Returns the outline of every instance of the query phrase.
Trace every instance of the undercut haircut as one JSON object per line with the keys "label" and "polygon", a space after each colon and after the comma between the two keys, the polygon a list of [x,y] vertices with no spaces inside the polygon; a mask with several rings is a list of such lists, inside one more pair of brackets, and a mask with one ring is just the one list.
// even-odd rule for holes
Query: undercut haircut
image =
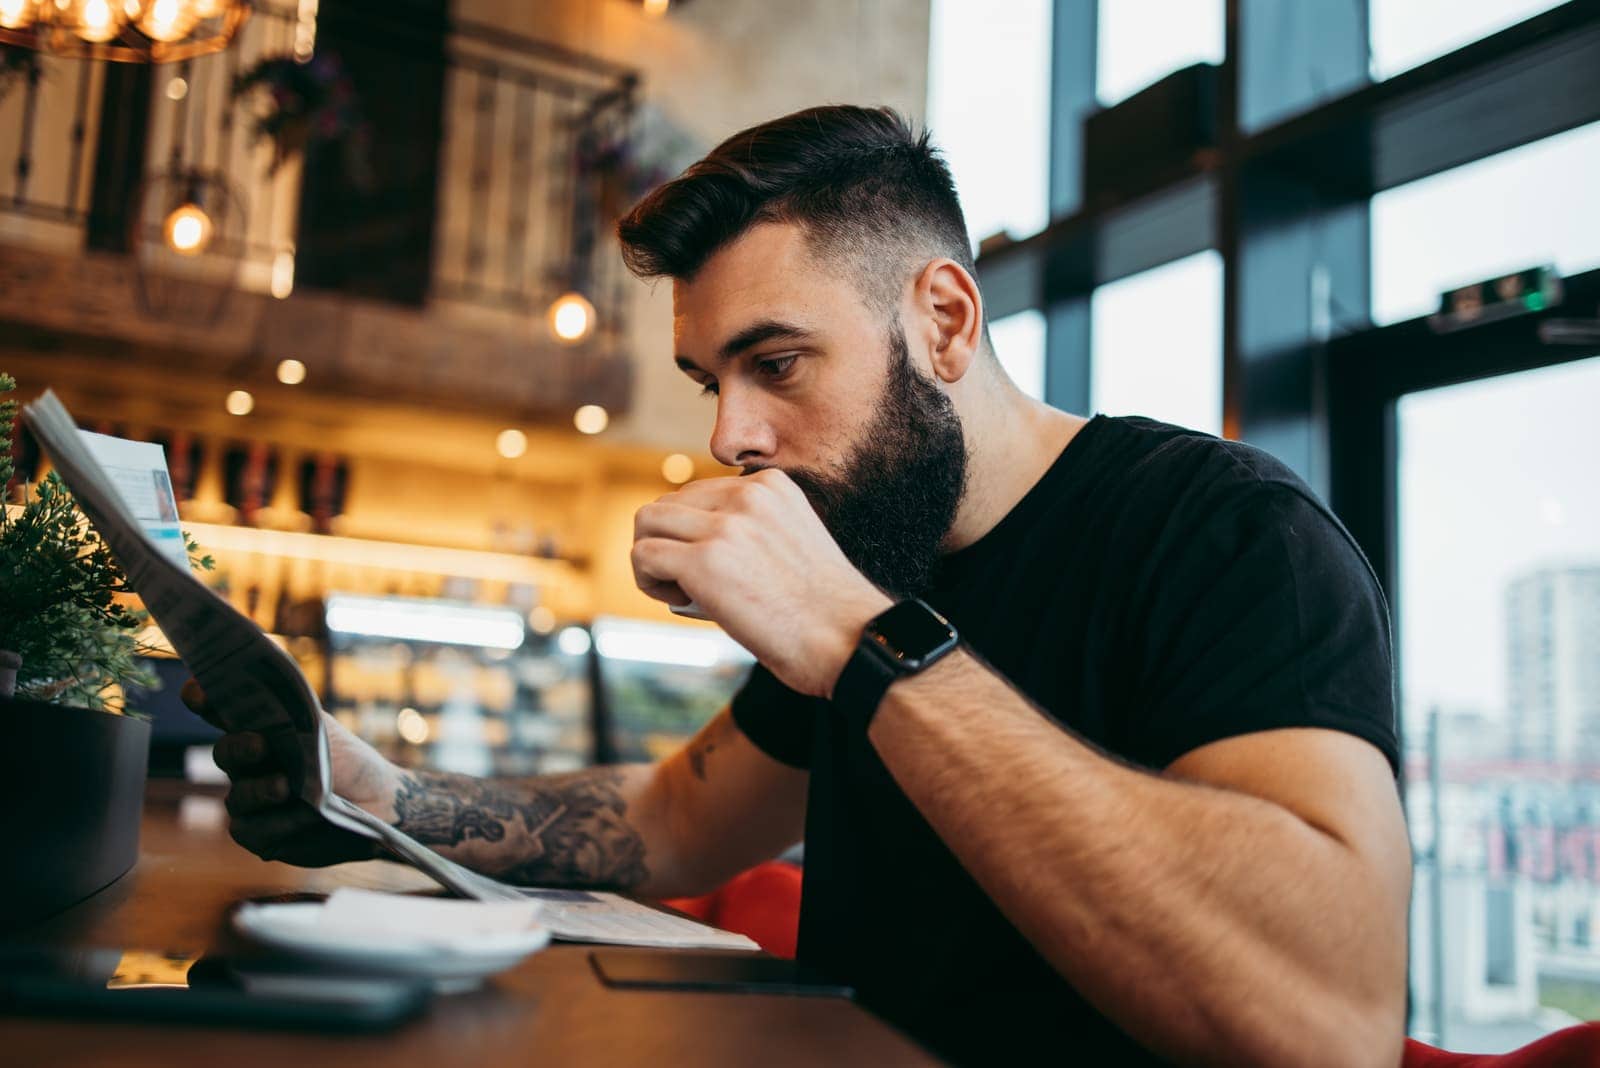
{"label": "undercut haircut", "polygon": [[755,225],[768,221],[802,226],[812,254],[848,269],[867,305],[886,314],[892,311],[907,280],[934,258],[948,257],[976,276],[963,214],[948,166],[928,138],[892,109],[837,105],[806,109],[734,134],[677,178],[649,193],[617,226],[624,262],[638,277],[690,281],[716,252]]}

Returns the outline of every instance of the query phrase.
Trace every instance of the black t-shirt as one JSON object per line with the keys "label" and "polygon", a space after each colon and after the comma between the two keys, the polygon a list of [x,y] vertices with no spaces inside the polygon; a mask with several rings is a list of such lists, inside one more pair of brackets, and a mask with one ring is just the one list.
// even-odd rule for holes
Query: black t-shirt
{"label": "black t-shirt", "polygon": [[[1043,477],[1002,521],[976,543],[945,558],[926,600],[953,621],[964,642],[1047,713],[1082,738],[1129,762],[1156,770],[1208,742],[1263,729],[1308,726],[1342,730],[1372,742],[1396,765],[1389,627],[1382,594],[1368,564],[1342,525],[1289,469],[1257,449],[1149,420],[1100,416],[1086,424]],[[897,786],[862,730],[848,728],[826,702],[795,694],[759,665],[733,702],[733,719],[756,745],[779,761],[810,770],[799,958],[857,987],[863,1003],[953,1061],[995,1063],[1042,1051],[1063,1062],[1142,1064],[1152,1061],[1050,968],[994,906]]]}

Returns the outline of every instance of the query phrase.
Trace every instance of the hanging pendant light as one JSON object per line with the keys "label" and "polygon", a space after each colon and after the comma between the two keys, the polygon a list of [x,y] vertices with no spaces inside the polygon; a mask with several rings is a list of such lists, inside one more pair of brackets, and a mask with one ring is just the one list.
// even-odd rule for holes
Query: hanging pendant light
{"label": "hanging pendant light", "polygon": [[0,0],[0,42],[63,56],[127,62],[166,63],[224,50],[252,11],[252,0]]}
{"label": "hanging pendant light", "polygon": [[147,177],[134,199],[137,216],[134,235],[136,294],[140,309],[148,318],[200,327],[219,321],[233,292],[243,255],[246,220],[244,203],[222,172],[175,163]]}

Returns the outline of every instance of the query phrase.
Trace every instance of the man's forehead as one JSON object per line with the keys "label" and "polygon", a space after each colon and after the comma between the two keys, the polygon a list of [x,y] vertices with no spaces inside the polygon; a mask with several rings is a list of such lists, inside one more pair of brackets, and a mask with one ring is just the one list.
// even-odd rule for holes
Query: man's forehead
{"label": "man's forehead", "polygon": [[801,226],[788,223],[762,223],[753,227],[716,252],[691,279],[673,281],[674,335],[681,353],[687,347],[716,347],[758,319],[790,322],[810,328],[837,317],[843,309],[861,304],[859,295],[838,266],[831,267],[814,253]]}

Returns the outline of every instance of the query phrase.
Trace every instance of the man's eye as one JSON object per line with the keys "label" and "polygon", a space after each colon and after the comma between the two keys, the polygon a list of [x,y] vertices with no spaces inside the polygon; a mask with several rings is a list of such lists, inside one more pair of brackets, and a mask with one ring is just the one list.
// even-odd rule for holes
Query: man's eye
{"label": "man's eye", "polygon": [[794,355],[790,355],[759,361],[757,365],[758,370],[762,375],[771,379],[782,379],[789,371],[798,357]]}

